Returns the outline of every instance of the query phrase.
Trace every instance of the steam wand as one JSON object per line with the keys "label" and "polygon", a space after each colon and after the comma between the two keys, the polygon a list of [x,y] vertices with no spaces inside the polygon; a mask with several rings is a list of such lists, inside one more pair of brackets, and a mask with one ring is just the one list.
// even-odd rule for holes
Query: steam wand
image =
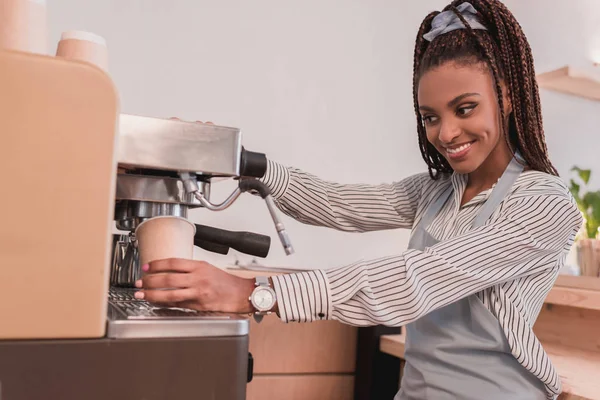
{"label": "steam wand", "polygon": [[252,190],[258,192],[265,201],[281,242],[287,255],[293,254],[294,250],[288,235],[283,224],[279,218],[273,199],[267,186],[263,183],[255,179],[241,179],[239,185],[229,197],[219,204],[214,204],[207,200],[200,191],[195,174],[188,172],[180,172],[179,175],[183,183],[186,192],[193,194],[204,207],[212,211],[220,211],[227,208],[244,192]]}

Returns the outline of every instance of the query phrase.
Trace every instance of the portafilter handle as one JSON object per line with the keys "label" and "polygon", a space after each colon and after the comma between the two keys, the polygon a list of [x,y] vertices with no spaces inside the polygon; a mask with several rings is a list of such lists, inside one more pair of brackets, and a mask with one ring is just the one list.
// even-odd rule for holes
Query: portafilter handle
{"label": "portafilter handle", "polygon": [[[229,207],[243,192],[250,191],[256,191],[265,201],[286,255],[290,255],[294,253],[293,247],[283,224],[279,218],[276,207],[268,187],[263,183],[255,179],[241,179],[238,186],[231,195],[220,204],[214,204],[204,197],[199,189],[197,178],[195,174],[183,171],[179,173],[180,178],[187,193],[192,193],[204,207],[212,211],[220,211]],[[263,162],[261,157],[255,156],[254,158]]]}
{"label": "portafilter handle", "polygon": [[230,231],[203,225],[195,224],[196,230],[194,241],[195,245],[209,251],[212,251],[221,254],[227,254],[230,247],[240,252],[263,258],[267,256],[269,252],[271,240],[269,236],[250,232],[236,231]]}
{"label": "portafilter handle", "polygon": [[240,180],[238,189],[242,192],[251,191],[257,192],[265,201],[281,242],[287,255],[293,254],[294,252],[291,242],[283,224],[279,218],[276,207],[268,187],[262,182],[255,179],[243,179]]}

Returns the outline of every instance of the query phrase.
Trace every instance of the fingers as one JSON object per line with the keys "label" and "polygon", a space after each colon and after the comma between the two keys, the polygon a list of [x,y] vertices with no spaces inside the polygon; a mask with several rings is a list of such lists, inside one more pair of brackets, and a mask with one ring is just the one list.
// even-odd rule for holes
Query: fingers
{"label": "fingers", "polygon": [[196,268],[205,263],[192,260],[184,259],[171,258],[169,259],[155,260],[146,265],[142,266],[142,271],[150,274],[168,272],[176,272],[185,273],[190,272]]}
{"label": "fingers", "polygon": [[183,289],[161,290],[145,290],[134,293],[137,299],[143,299],[149,302],[154,303],[181,303],[186,302],[193,301],[196,295],[194,290],[189,288]]}
{"label": "fingers", "polygon": [[192,286],[193,282],[192,275],[185,273],[158,273],[156,274],[151,274],[143,276],[142,279],[135,282],[135,286],[138,288],[153,289],[162,289],[167,288],[171,289],[178,288],[188,288]]}

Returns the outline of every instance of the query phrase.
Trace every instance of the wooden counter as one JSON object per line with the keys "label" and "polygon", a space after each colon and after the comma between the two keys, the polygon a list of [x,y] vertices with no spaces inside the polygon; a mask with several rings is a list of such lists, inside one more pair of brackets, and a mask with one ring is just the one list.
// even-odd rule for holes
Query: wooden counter
{"label": "wooden counter", "polygon": [[557,280],[554,287],[548,295],[545,301],[546,304],[562,305],[591,310],[600,310],[600,278],[590,277],[583,277],[560,275]]}
{"label": "wooden counter", "polygon": [[[595,400],[600,398],[600,279],[591,277],[559,276],[555,285],[549,294],[533,329],[557,370],[562,380],[564,393],[559,399],[578,400]],[[385,353],[403,359],[405,338],[404,334],[382,336],[380,343],[380,350]]]}
{"label": "wooden counter", "polygon": [[[268,315],[260,324],[251,319],[250,326],[250,351],[254,359],[254,377],[247,387],[247,400],[277,399],[296,400],[321,400],[325,399],[352,400],[354,395],[354,378],[358,329],[335,321],[318,321],[310,323],[284,323],[275,315]],[[258,275],[272,276],[279,272],[228,269],[227,272],[247,278],[252,278]]]}
{"label": "wooden counter", "polygon": [[[584,400],[591,400],[600,399],[600,353],[589,352],[553,343],[544,343],[544,347],[560,375],[563,383],[564,392],[571,396],[561,397],[571,400],[581,399]],[[404,359],[405,338],[404,334],[383,336],[380,343],[380,350],[385,353]]]}

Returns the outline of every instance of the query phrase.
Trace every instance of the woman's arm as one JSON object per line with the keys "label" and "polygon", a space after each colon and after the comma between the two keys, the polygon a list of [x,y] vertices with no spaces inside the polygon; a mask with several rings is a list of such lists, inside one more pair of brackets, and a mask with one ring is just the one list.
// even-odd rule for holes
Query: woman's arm
{"label": "woman's arm", "polygon": [[345,185],[324,181],[313,175],[294,168],[290,168],[269,160],[267,170],[262,180],[270,189],[277,205],[283,213],[299,221],[307,224],[328,227],[343,231],[358,232],[412,227],[424,183],[430,179],[428,174],[417,174],[392,184],[372,185],[359,184]]}
{"label": "woman's arm", "polygon": [[336,319],[352,325],[365,325],[380,324],[394,326],[404,325],[430,312],[494,285],[530,274],[557,268],[561,257],[565,256],[582,224],[581,215],[570,195],[535,195],[516,199],[507,204],[502,216],[492,223],[423,250],[409,250],[397,255],[325,271],[321,270],[271,277],[278,299],[278,309],[282,320],[303,322],[324,319]]}

